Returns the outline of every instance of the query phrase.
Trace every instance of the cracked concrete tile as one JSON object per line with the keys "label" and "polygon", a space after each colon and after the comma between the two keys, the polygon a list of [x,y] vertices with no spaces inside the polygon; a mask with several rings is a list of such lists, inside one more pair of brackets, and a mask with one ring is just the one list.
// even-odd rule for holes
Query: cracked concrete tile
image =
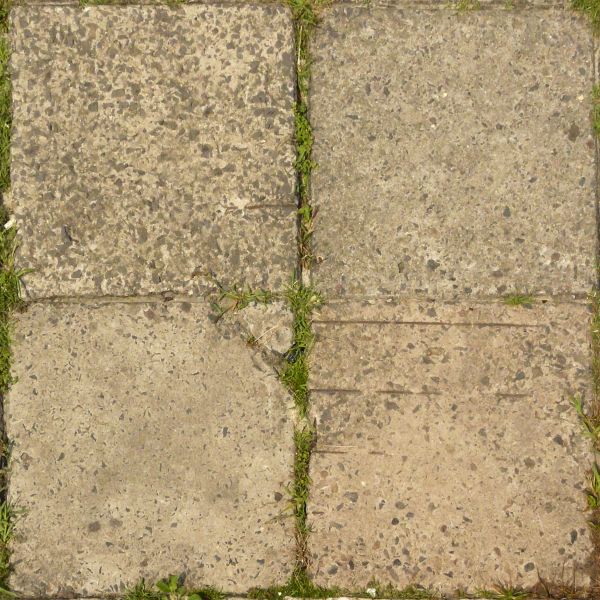
{"label": "cracked concrete tile", "polygon": [[69,594],[88,595],[119,592],[144,576],[149,582],[173,573],[186,573],[189,585],[215,585],[232,593],[285,582],[294,564],[293,521],[287,514],[285,490],[293,470],[293,432],[291,403],[272,366],[264,361],[262,354],[249,348],[242,336],[218,329],[210,320],[206,304],[173,302],[165,304],[31,305],[26,313],[17,315],[14,372],[18,378],[9,395],[6,408],[7,432],[14,444],[10,482],[10,500],[26,510],[17,523],[12,559],[12,587],[22,594],[34,597]]}
{"label": "cracked concrete tile", "polygon": [[595,219],[594,143],[589,118],[593,72],[591,32],[584,19],[562,10],[499,11],[485,10],[459,15],[451,11],[404,10],[339,6],[328,12],[313,44],[314,65],[312,82],[311,111],[315,140],[314,204],[319,208],[315,239],[316,253],[324,260],[315,267],[315,283],[330,297],[407,295],[421,293],[450,298],[463,293],[483,296],[522,290],[552,294],[588,293],[594,279]]}
{"label": "cracked concrete tile", "polygon": [[225,282],[239,281],[276,288],[288,279],[295,266],[295,186],[292,107],[294,102],[293,35],[289,9],[275,5],[193,5],[172,7],[130,6],[112,7],[16,7],[12,13],[12,77],[13,83],[12,206],[23,237],[17,260],[21,267],[35,269],[26,279],[29,297],[98,294],[147,294],[168,290],[191,293],[198,290],[198,275],[212,270]]}
{"label": "cracked concrete tile", "polygon": [[499,305],[408,301],[400,303],[334,303],[322,310],[315,322],[317,341],[312,362],[312,399],[319,440],[311,461],[312,484],[309,511],[314,576],[317,584],[364,587],[372,578],[399,586],[419,584],[450,593],[457,589],[489,588],[500,582],[522,587],[536,584],[539,577],[555,582],[589,584],[592,548],[583,494],[592,453],[570,402],[574,393],[590,400],[588,329],[589,307],[577,304],[538,305],[530,310]]}

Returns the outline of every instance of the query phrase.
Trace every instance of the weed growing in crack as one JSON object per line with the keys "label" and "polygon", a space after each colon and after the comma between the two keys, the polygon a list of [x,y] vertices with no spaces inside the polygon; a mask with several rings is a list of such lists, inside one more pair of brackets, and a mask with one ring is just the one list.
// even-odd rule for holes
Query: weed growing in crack
{"label": "weed growing in crack", "polygon": [[591,99],[592,103],[591,115],[592,125],[596,135],[600,137],[600,86],[597,84],[595,84],[592,89]]}
{"label": "weed growing in crack", "polygon": [[312,427],[305,425],[295,430],[294,435],[295,456],[294,461],[294,478],[289,490],[292,502],[294,514],[297,555],[297,571],[304,573],[306,569],[307,544],[309,529],[307,522],[307,507],[310,485],[309,464],[315,438],[315,432]]}
{"label": "weed growing in crack", "polygon": [[479,0],[456,0],[453,5],[453,7],[458,13],[462,13],[470,11],[479,10],[481,7]]}
{"label": "weed growing in crack", "polygon": [[520,588],[499,586],[494,590],[477,590],[474,597],[488,600],[525,600],[530,597],[530,593]]}
{"label": "weed growing in crack", "polygon": [[592,464],[592,470],[589,483],[590,484],[586,492],[587,501],[589,509],[594,510],[600,508],[600,472],[596,463]]}
{"label": "weed growing in crack", "polygon": [[[10,320],[12,311],[22,305],[20,278],[29,271],[15,271],[14,261],[17,244],[17,228],[8,221],[8,214],[4,208],[0,206],[0,395],[4,396],[13,382],[11,371],[11,325]],[[8,594],[7,589],[8,578],[10,571],[10,554],[9,545],[12,538],[17,511],[5,499],[0,502],[0,593]],[[3,433],[0,442],[0,490],[3,498],[6,491],[6,470],[8,465],[9,445]]]}
{"label": "weed growing in crack", "polygon": [[12,0],[0,0],[0,34],[4,34],[8,33],[9,23],[9,15],[12,3]]}
{"label": "weed growing in crack", "polygon": [[349,595],[347,591],[336,587],[328,588],[315,585],[310,579],[304,570],[296,569],[293,573],[288,583],[282,586],[276,586],[269,588],[253,588],[247,593],[248,598],[256,600],[281,600],[285,597],[320,599],[340,597]]}
{"label": "weed growing in crack", "polygon": [[511,306],[531,306],[535,302],[535,298],[531,295],[525,294],[512,294],[504,297],[503,301],[506,305]]}
{"label": "weed growing in crack", "polygon": [[600,33],[600,0],[571,0],[571,7],[575,10],[585,14],[589,20],[595,33]]}
{"label": "weed growing in crack", "polygon": [[577,396],[572,398],[571,402],[576,411],[582,425],[584,434],[585,436],[590,438],[595,449],[600,451],[600,420],[596,414],[587,414],[583,407],[583,403],[580,397]]}
{"label": "weed growing in crack", "polygon": [[[597,412],[600,399],[600,291],[594,290],[590,295],[590,299],[592,310],[591,328],[590,329],[592,357],[592,372],[593,398],[595,399],[594,408]],[[598,419],[600,425],[600,416],[595,411],[590,417],[594,419]]]}
{"label": "weed growing in crack", "polygon": [[0,504],[0,596],[8,594],[7,583],[10,572],[10,553],[9,546],[14,534],[14,529],[18,516],[18,511],[9,503],[5,501]]}
{"label": "weed growing in crack", "polygon": [[0,48],[0,193],[8,190],[10,183],[10,136],[12,116],[11,107],[11,87],[8,69],[8,65],[10,53],[9,43],[5,28],[6,27],[4,10],[6,5],[0,5]]}
{"label": "weed growing in crack", "polygon": [[298,193],[300,200],[300,206],[298,210],[299,224],[299,251],[302,268],[309,268],[313,261],[311,242],[314,229],[314,217],[316,213],[309,202],[310,192],[310,180],[311,174],[316,165],[312,158],[313,139],[312,130],[308,118],[308,106],[304,103],[298,102],[294,110],[296,127],[297,156],[294,164],[298,177]]}
{"label": "weed growing in crack", "polygon": [[304,419],[308,416],[309,402],[309,390],[308,386],[309,372],[309,355],[314,343],[314,334],[312,330],[312,312],[323,303],[322,297],[316,290],[302,285],[295,280],[289,287],[285,293],[286,298],[293,316],[293,340],[292,345],[285,355],[285,364],[279,373],[281,380],[292,396],[300,418]]}
{"label": "weed growing in crack", "polygon": [[226,595],[214,587],[206,587],[195,589],[189,589],[184,586],[184,576],[171,575],[169,577],[159,581],[153,586],[148,587],[143,579],[135,586],[127,591],[124,596],[125,600],[224,600]]}
{"label": "weed growing in crack", "polygon": [[404,600],[431,600],[439,598],[439,594],[437,594],[433,591],[420,586],[410,585],[400,589],[396,588],[390,584],[383,585],[375,580],[371,580],[367,586],[367,593],[361,596],[377,599]]}
{"label": "weed growing in crack", "polygon": [[296,157],[294,165],[297,174],[298,213],[299,225],[298,242],[300,263],[303,268],[309,268],[314,260],[311,245],[311,240],[314,229],[314,219],[316,212],[310,203],[310,185],[311,175],[317,164],[312,160],[313,143],[314,139],[309,117],[308,97],[312,63],[309,50],[310,40],[318,21],[318,10],[328,3],[323,0],[287,0],[293,14],[294,26],[296,74],[296,102],[294,108],[296,147]]}

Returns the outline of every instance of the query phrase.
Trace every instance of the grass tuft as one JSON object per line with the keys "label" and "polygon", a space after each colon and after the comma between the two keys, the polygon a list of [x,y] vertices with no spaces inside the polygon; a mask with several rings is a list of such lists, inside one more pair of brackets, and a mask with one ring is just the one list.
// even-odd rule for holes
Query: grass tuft
{"label": "grass tuft", "polygon": [[597,136],[600,136],[600,86],[597,84],[595,84],[592,89],[592,93],[591,97],[592,101],[592,113],[591,115],[593,128]]}
{"label": "grass tuft", "polygon": [[459,13],[462,13],[470,11],[478,10],[482,7],[479,0],[456,0],[453,5],[454,9]]}
{"label": "grass tuft", "polygon": [[572,398],[571,402],[576,411],[582,425],[584,434],[587,437],[591,439],[593,446],[596,451],[600,451],[600,420],[596,414],[588,414],[584,409],[582,399],[577,396]]}
{"label": "grass tuft", "polygon": [[[0,192],[7,191],[10,185],[10,135],[12,118],[11,105],[11,86],[9,72],[9,61],[10,51],[8,38],[5,31],[0,33]],[[0,9],[0,19],[2,19],[2,9]]]}
{"label": "grass tuft", "polygon": [[535,302],[535,298],[531,295],[525,294],[511,294],[504,297],[504,303],[509,306],[530,306]]}
{"label": "grass tuft", "polygon": [[299,229],[298,240],[300,263],[303,268],[310,268],[314,258],[311,249],[311,240],[314,229],[313,222],[316,212],[310,205],[310,184],[311,174],[317,165],[312,158],[313,145],[314,139],[309,117],[309,109],[308,100],[312,61],[310,55],[310,39],[318,23],[318,11],[329,3],[325,0],[287,0],[291,9],[294,22],[296,76],[296,102],[294,108],[296,147],[296,157],[294,165],[297,175],[297,182]]}
{"label": "grass tuft", "polygon": [[310,529],[307,522],[307,508],[311,479],[310,481],[309,466],[312,451],[315,440],[315,432],[313,428],[305,425],[304,427],[298,428],[294,431],[295,456],[294,461],[294,478],[289,490],[292,501],[295,523],[296,551],[296,563],[297,577],[301,577],[299,573],[306,574],[308,550],[307,546]]}
{"label": "grass tuft", "polygon": [[232,287],[228,288],[218,281],[215,276],[211,274],[211,277],[218,289],[218,299],[210,304],[215,314],[216,321],[220,319],[228,312],[236,312],[242,310],[252,304],[268,304],[277,298],[277,294],[265,289],[255,289],[248,286],[240,285],[234,283]]}
{"label": "grass tuft", "polygon": [[124,598],[126,600],[224,600],[227,596],[216,588],[212,587],[193,588],[189,589],[184,586],[184,576],[171,575],[167,578],[156,582],[154,586],[147,586],[145,580],[142,580],[132,588],[126,591]]}
{"label": "grass tuft", "polygon": [[9,546],[13,537],[15,524],[18,516],[17,510],[9,503],[5,501],[0,504],[0,597],[8,593],[8,578],[11,572],[10,565],[10,551]]}
{"label": "grass tuft", "polygon": [[[11,333],[10,320],[11,312],[22,304],[20,278],[26,271],[16,271],[14,267],[14,258],[17,245],[17,229],[13,224],[6,228],[8,216],[4,208],[0,206],[0,396],[4,396],[13,382],[11,371]],[[13,534],[16,512],[14,508],[4,500],[0,504],[0,595],[8,593],[8,577],[10,573],[10,555],[9,544]],[[9,445],[3,434],[0,440],[0,491],[3,497],[6,491],[6,470],[8,465]]]}
{"label": "grass tuft", "polygon": [[416,585],[410,585],[400,589],[396,588],[392,584],[382,585],[374,580],[368,584],[366,596],[363,593],[363,597],[367,597],[378,599],[403,600],[433,600],[441,597],[436,592]]}
{"label": "grass tuft", "polygon": [[0,0],[0,34],[4,34],[8,33],[9,25],[9,15],[12,3],[12,0]]}
{"label": "grass tuft", "polygon": [[531,594],[525,590],[519,588],[500,586],[493,590],[476,590],[475,597],[488,600],[525,600],[530,598]]}
{"label": "grass tuft", "polygon": [[346,591],[336,587],[331,588],[327,588],[316,585],[312,582],[304,570],[296,568],[293,573],[288,583],[282,586],[276,586],[269,588],[253,588],[247,593],[248,598],[256,600],[282,600],[286,597],[320,599],[340,597],[349,595]]}
{"label": "grass tuft", "polygon": [[314,220],[315,212],[310,203],[310,180],[312,172],[316,165],[312,158],[313,138],[312,129],[308,117],[308,108],[305,102],[297,102],[294,110],[297,154],[294,165],[298,176],[298,193],[300,204],[298,211],[299,223],[299,252],[302,268],[310,268],[314,258],[312,251],[311,242],[314,229]]}
{"label": "grass tuft", "polygon": [[279,373],[281,380],[292,396],[300,418],[304,419],[308,416],[309,402],[309,390],[308,386],[309,370],[309,356],[314,343],[314,334],[312,330],[312,312],[323,303],[323,298],[317,291],[310,287],[305,287],[295,280],[288,288],[285,293],[286,298],[293,316],[293,340],[292,345],[285,355],[285,364]]}
{"label": "grass tuft", "polygon": [[587,16],[595,33],[600,33],[600,0],[571,0],[571,7]]}

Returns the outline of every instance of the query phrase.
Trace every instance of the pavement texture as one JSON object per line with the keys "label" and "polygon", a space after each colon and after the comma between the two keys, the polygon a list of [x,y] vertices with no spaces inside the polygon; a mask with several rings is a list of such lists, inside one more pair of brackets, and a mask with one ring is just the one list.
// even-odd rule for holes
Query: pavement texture
{"label": "pavement texture", "polygon": [[256,352],[250,352],[243,337],[231,330],[215,328],[205,304],[172,302],[167,304],[33,305],[16,322],[17,381],[6,408],[9,435],[14,442],[10,495],[25,511],[12,557],[16,566],[13,585],[28,596],[60,595],[68,592],[86,595],[120,591],[142,576],[154,581],[170,573],[189,572],[189,584],[216,583],[229,590],[243,591],[254,585],[266,586],[288,577],[293,556],[293,527],[287,513],[285,489],[292,469],[293,443],[290,403],[271,366]]}
{"label": "pavement texture", "polygon": [[[313,572],[317,584],[361,586],[372,578],[403,586],[414,583],[439,589],[482,589],[495,580],[528,587],[543,579],[590,585],[592,545],[581,496],[592,456],[570,402],[574,394],[590,399],[589,311],[585,299],[594,282],[595,214],[595,145],[589,126],[589,95],[594,82],[593,43],[584,21],[563,11],[481,11],[457,15],[449,11],[416,11],[340,6],[329,12],[316,36],[311,106],[315,135],[314,203],[320,213],[314,241],[320,262],[314,272],[315,283],[331,300],[314,325],[318,337],[312,373],[313,411],[319,436],[311,467],[313,481],[311,509]],[[545,295],[546,302],[525,308],[503,306],[502,294],[526,292]]]}
{"label": "pavement texture", "polygon": [[[317,584],[364,592],[372,579],[399,587],[419,585],[444,593],[506,585],[532,587],[541,580],[590,588],[598,567],[584,496],[593,455],[571,403],[576,395],[592,406],[589,292],[594,284],[596,257],[596,142],[589,118],[597,48],[589,26],[560,2],[482,2],[482,10],[461,13],[441,3],[374,0],[371,6],[345,4],[328,7],[311,43],[310,117],[314,134],[315,266],[303,274],[328,300],[314,317],[315,346],[310,360],[311,420],[316,426],[308,507],[310,575]],[[295,86],[294,33],[291,12],[278,4],[212,4],[79,7],[22,2],[11,13],[13,106],[12,189],[6,200],[21,231],[17,266],[34,270],[24,278],[26,309],[15,316],[14,371],[18,379],[5,401],[6,429],[14,445],[8,497],[23,508],[13,545],[13,589],[27,597],[89,597],[120,592],[137,582],[185,572],[189,585],[214,585],[234,594],[287,581],[295,565],[294,526],[287,489],[293,477],[296,412],[277,374],[292,342],[292,315],[283,303],[250,307],[217,321],[211,301],[215,280],[281,291],[298,265],[294,118]],[[533,293],[535,302],[507,307],[503,297],[512,293]]]}
{"label": "pavement texture", "polygon": [[18,7],[12,11],[14,116],[12,190],[14,215],[22,230],[21,265],[35,270],[26,282],[29,298],[79,295],[138,295],[165,291],[198,292],[198,278],[208,270],[231,282],[243,280],[256,285],[280,287],[295,266],[295,220],[293,122],[293,42],[289,11],[279,6],[237,6],[196,5],[176,7]]}
{"label": "pavement texture", "polygon": [[581,498],[591,457],[589,444],[572,412],[571,397],[575,393],[589,397],[587,329],[587,308],[576,304],[523,309],[487,304],[449,304],[409,301],[403,303],[331,305],[318,316],[315,329],[319,338],[313,368],[313,406],[318,425],[318,442],[312,462],[313,482],[311,512],[313,568],[318,583],[357,587],[372,579],[391,581],[401,587],[413,583],[447,589],[458,583],[470,589],[482,589],[494,581],[512,581],[514,585],[529,586],[562,572],[575,573],[578,583],[587,583],[592,547]]}

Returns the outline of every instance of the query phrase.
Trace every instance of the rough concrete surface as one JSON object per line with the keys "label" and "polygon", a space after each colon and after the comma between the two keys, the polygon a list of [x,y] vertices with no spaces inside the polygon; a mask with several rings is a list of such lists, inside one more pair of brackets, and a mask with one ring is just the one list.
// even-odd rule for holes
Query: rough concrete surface
{"label": "rough concrete surface", "polygon": [[312,399],[319,440],[311,463],[312,484],[309,511],[314,578],[318,584],[363,588],[372,578],[397,585],[420,584],[450,593],[458,588],[473,591],[500,583],[524,586],[536,584],[539,576],[554,582],[588,584],[592,549],[583,492],[592,456],[571,401],[574,393],[590,400],[588,329],[589,307],[577,304],[546,304],[527,309],[500,305],[409,301],[402,303],[334,303],[322,311],[315,323],[317,342],[312,363]]}
{"label": "rough concrete surface", "polygon": [[311,115],[315,137],[314,203],[318,209],[314,246],[322,261],[315,269],[315,282],[330,297],[426,294],[449,298],[462,294],[484,296],[525,290],[550,294],[587,293],[593,284],[595,239],[594,144],[589,117],[593,73],[592,36],[585,20],[563,10],[482,10],[459,15],[450,10],[424,11],[338,6],[328,12],[311,48],[315,59],[311,89]]}
{"label": "rough concrete surface", "polygon": [[13,588],[19,592],[34,597],[72,593],[84,596],[119,591],[145,577],[150,582],[174,573],[187,572],[189,585],[215,585],[232,592],[285,582],[293,565],[293,519],[288,517],[285,490],[292,473],[293,441],[290,399],[271,366],[238,335],[227,336],[210,321],[206,304],[113,304],[99,306],[51,304],[33,305],[16,319],[15,372],[18,380],[10,392],[6,409],[8,433],[14,444],[9,497],[26,511],[18,521],[13,549]]}
{"label": "rough concrete surface", "polygon": [[167,290],[193,292],[201,275],[210,269],[225,281],[277,287],[288,280],[296,262],[293,124],[294,77],[292,24],[289,9],[272,4],[228,6],[213,5],[90,7],[16,7],[12,12],[13,137],[12,142],[12,207],[22,235],[18,266],[35,269],[26,279],[28,297],[97,294],[146,294]]}

